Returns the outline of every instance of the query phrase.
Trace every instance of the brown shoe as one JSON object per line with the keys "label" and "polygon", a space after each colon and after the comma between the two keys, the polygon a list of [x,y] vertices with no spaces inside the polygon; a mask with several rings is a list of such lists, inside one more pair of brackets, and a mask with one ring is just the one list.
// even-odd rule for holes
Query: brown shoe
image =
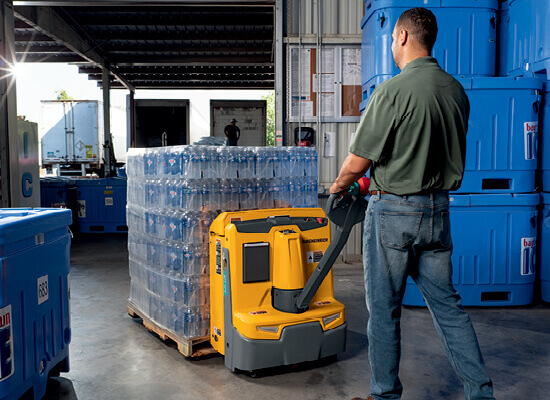
{"label": "brown shoe", "polygon": [[371,396],[370,395],[365,399],[359,397],[355,397],[351,400],[376,400]]}

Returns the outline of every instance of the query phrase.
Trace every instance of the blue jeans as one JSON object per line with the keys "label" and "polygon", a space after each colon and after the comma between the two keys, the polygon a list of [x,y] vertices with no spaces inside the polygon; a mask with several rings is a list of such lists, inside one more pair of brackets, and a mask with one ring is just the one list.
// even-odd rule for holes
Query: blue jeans
{"label": "blue jeans", "polygon": [[461,298],[452,285],[452,246],[450,230],[448,193],[437,193],[424,195],[398,196],[387,194],[373,195],[369,201],[364,226],[364,267],[366,298],[369,317],[367,333],[369,341],[369,359],[372,370],[371,395],[376,399],[401,399],[403,388],[398,376],[400,356],[400,328],[401,306],[408,275],[414,279],[425,299],[450,363],[463,384],[466,400],[494,399],[492,383],[486,371],[475,332],[470,319],[461,304]]}

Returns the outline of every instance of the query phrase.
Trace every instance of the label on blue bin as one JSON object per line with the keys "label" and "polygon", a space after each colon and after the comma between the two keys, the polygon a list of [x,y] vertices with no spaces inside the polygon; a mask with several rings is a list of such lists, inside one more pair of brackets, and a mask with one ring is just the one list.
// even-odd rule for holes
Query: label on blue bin
{"label": "label on blue bin", "polygon": [[528,160],[536,159],[537,151],[537,142],[538,126],[538,122],[524,122],[524,143],[525,159]]}
{"label": "label on blue bin", "polygon": [[84,200],[77,200],[78,212],[78,218],[86,218],[86,201]]}
{"label": "label on blue bin", "polygon": [[48,300],[49,298],[48,277],[48,275],[46,275],[39,278],[38,278],[37,282],[37,286],[38,304],[39,305]]}
{"label": "label on blue bin", "polygon": [[535,273],[535,260],[536,240],[535,236],[528,238],[521,238],[521,275],[531,275]]}
{"label": "label on blue bin", "polygon": [[12,318],[11,305],[9,305],[0,310],[0,382],[11,376],[14,372],[13,344],[12,325]]}

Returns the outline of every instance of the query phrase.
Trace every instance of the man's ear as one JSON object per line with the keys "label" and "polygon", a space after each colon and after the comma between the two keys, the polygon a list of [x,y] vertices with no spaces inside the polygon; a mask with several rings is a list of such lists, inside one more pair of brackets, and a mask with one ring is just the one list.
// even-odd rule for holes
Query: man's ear
{"label": "man's ear", "polygon": [[399,41],[401,46],[404,46],[408,41],[408,33],[405,29],[401,29],[399,33]]}

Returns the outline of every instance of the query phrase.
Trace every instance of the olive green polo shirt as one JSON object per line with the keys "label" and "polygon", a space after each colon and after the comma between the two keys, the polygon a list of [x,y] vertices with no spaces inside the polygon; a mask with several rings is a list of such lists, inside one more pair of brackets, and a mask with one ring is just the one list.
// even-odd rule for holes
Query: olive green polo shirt
{"label": "olive green polo shirt", "polygon": [[372,160],[371,175],[371,190],[381,190],[398,195],[432,192],[458,189],[462,181],[465,163],[466,137],[470,107],[468,99],[462,86],[459,82],[440,68],[436,60],[431,57],[422,57],[412,61],[405,66],[400,74],[381,84],[373,91],[363,115],[350,148],[350,152],[358,156]]}

